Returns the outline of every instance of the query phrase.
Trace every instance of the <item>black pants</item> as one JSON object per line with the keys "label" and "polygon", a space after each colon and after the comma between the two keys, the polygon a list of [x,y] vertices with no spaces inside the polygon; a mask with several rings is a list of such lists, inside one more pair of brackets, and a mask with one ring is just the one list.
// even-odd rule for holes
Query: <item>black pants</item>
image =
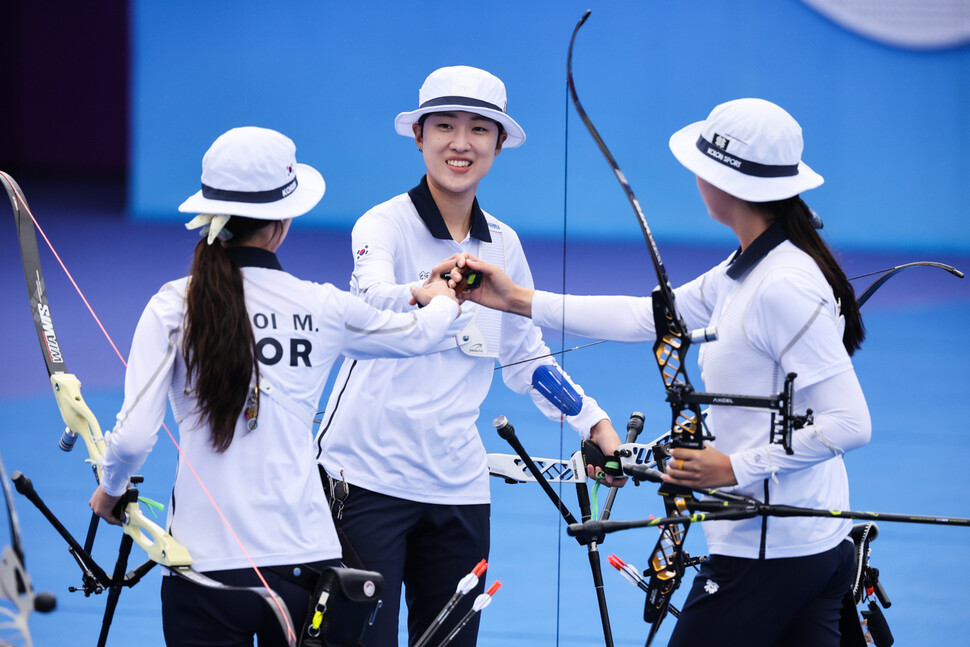
{"label": "black pants", "polygon": [[[398,643],[398,623],[402,583],[408,610],[409,644],[421,636],[455,592],[459,580],[470,572],[480,560],[488,557],[490,505],[443,505],[414,502],[383,495],[351,485],[340,525],[365,569],[381,572],[385,579],[385,591],[381,608],[373,625],[365,630],[362,641],[367,647],[396,647]],[[466,595],[461,604],[450,614],[448,623],[435,633],[429,644],[437,645],[471,608],[473,601],[485,588],[484,575],[477,587]],[[449,645],[455,647],[473,647],[476,643],[480,615],[476,614]]]}
{"label": "black pants", "polygon": [[[168,647],[252,647],[254,635],[260,647],[285,647],[287,643],[283,629],[266,601],[254,593],[239,591],[224,591],[202,587],[175,576],[164,576],[161,593],[164,637]],[[315,580],[311,572],[317,573],[330,566],[339,566],[339,560],[325,560],[301,566],[301,577],[292,576],[293,567],[259,567],[269,586],[284,600],[294,625],[294,630],[299,634],[308,609],[310,593]],[[206,572],[205,575],[230,586],[262,586],[254,570],[246,568]]]}
{"label": "black pants", "polygon": [[843,541],[836,547],[823,553],[804,557],[761,560],[712,555],[702,566],[695,578],[669,643],[670,647],[723,646],[766,647],[838,647],[840,643],[839,622],[842,600],[851,585],[854,563],[854,550],[851,542]]}

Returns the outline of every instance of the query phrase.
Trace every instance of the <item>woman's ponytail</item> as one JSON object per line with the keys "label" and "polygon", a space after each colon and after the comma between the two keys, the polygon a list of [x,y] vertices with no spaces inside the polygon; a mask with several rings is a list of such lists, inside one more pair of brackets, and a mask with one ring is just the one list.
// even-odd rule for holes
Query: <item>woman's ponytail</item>
{"label": "woman's ponytail", "polygon": [[[224,452],[233,440],[235,426],[245,406],[254,378],[258,384],[259,374],[254,335],[245,304],[242,273],[226,252],[221,241],[215,241],[210,246],[204,237],[197,245],[194,254],[188,287],[182,352],[185,360],[189,382],[195,391],[202,419],[210,427],[210,444],[216,452]],[[240,242],[257,230],[272,223],[263,220],[234,217],[230,220],[234,242]]]}

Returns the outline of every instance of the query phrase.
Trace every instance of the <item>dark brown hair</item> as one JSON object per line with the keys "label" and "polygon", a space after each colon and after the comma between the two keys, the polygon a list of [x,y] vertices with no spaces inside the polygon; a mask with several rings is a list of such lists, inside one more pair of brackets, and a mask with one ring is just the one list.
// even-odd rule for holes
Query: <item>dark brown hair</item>
{"label": "dark brown hair", "polygon": [[[204,236],[196,246],[188,282],[182,353],[186,364],[188,381],[194,387],[202,419],[210,428],[210,443],[215,452],[224,452],[233,440],[235,426],[245,406],[253,378],[258,382],[259,378],[255,339],[244,300],[243,279],[240,269],[229,257],[222,241],[216,240],[210,246]],[[231,245],[243,244],[262,228],[279,222],[233,216],[226,227],[232,231]]]}
{"label": "dark brown hair", "polygon": [[845,329],[843,335],[843,343],[850,356],[860,348],[865,336],[865,330],[853,288],[828,246],[821,237],[812,223],[812,215],[808,206],[798,195],[783,200],[759,203],[748,203],[756,209],[766,211],[780,221],[788,238],[793,244],[813,258],[831,288],[845,318]]}

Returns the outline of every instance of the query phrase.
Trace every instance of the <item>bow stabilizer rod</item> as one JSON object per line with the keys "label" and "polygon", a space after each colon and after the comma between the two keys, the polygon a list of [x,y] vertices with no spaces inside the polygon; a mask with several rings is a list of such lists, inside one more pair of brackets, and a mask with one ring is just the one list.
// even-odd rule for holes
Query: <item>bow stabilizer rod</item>
{"label": "bow stabilizer rod", "polygon": [[894,522],[965,527],[970,527],[970,518],[891,513],[862,511],[814,509],[783,505],[765,504],[753,500],[748,503],[738,503],[727,501],[695,500],[688,504],[688,514],[636,520],[625,520],[593,521],[568,525],[567,534],[578,538],[603,535],[623,530],[645,528],[719,520],[735,520],[751,518],[756,516],[841,518],[875,522]]}
{"label": "bow stabilizer rod", "polygon": [[[541,471],[519,441],[512,426],[503,414],[493,419],[493,424],[499,435],[511,445],[525,465],[570,526],[583,524],[577,521],[550,485]],[[603,541],[603,537],[591,534],[576,538],[579,544],[587,546],[588,558],[599,609],[605,645],[609,647],[614,646],[602,574],[601,563],[597,545]],[[589,523],[590,515],[589,495],[586,486],[586,474],[580,451],[573,455],[573,465],[572,472],[576,474],[575,483],[584,522]]]}

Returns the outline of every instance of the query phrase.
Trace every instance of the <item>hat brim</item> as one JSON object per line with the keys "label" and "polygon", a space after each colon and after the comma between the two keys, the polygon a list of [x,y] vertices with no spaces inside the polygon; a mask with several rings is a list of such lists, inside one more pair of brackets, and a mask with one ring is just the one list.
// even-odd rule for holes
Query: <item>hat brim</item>
{"label": "hat brim", "polygon": [[301,216],[315,207],[325,193],[326,185],[323,177],[317,170],[308,165],[297,163],[295,171],[297,182],[297,188],[284,198],[272,202],[262,203],[238,202],[212,199],[204,197],[201,190],[184,201],[177,209],[183,213],[232,215],[267,220],[281,220]]}
{"label": "hat brim", "polygon": [[508,136],[504,143],[502,148],[515,148],[522,145],[526,138],[525,132],[519,124],[505,113],[501,111],[482,107],[457,104],[438,105],[400,113],[395,119],[395,129],[398,134],[409,137],[414,137],[412,125],[418,121],[422,115],[441,112],[459,111],[475,113],[493,120],[501,124]]}
{"label": "hat brim", "polygon": [[707,157],[697,148],[696,143],[706,122],[699,121],[682,128],[670,137],[669,146],[676,159],[686,168],[705,181],[737,198],[752,202],[767,202],[789,198],[819,186],[824,182],[823,177],[814,171],[806,163],[799,161],[797,175],[784,177],[761,177],[747,175]]}

